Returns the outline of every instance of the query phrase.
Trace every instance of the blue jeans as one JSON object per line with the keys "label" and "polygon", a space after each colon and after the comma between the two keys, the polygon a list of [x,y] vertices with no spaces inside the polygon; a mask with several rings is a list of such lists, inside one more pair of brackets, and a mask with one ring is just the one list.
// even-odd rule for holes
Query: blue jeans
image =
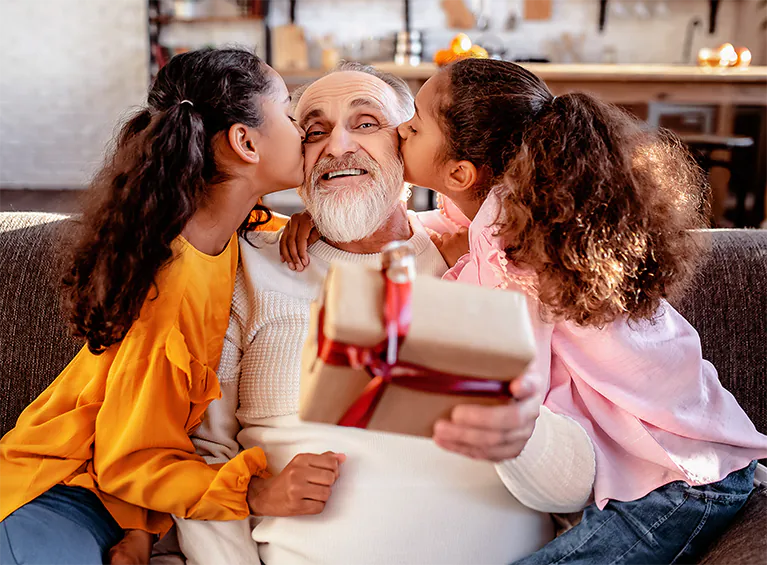
{"label": "blue jeans", "polygon": [[87,565],[104,563],[108,550],[122,539],[123,531],[94,493],[82,488],[57,485],[37,498],[18,509],[0,522],[0,565],[36,564]]}
{"label": "blue jeans", "polygon": [[693,487],[679,480],[661,487],[638,500],[629,502],[610,501],[601,512],[594,503],[586,508],[580,523],[528,557],[516,561],[514,565],[529,565],[556,564],[560,565],[655,564],[690,563],[704,551],[706,547],[727,529],[735,515],[745,503],[753,488],[753,479],[756,462],[752,462],[748,467],[732,473],[717,483]]}

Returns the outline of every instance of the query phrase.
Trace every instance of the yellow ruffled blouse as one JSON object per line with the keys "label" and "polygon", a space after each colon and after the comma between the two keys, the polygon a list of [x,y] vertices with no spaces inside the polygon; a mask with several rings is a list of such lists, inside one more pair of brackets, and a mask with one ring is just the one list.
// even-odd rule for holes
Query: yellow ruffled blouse
{"label": "yellow ruffled blouse", "polygon": [[204,255],[181,237],[173,242],[174,259],[156,275],[157,298],[153,290],[125,338],[102,354],[94,355],[85,346],[49,387],[21,414],[16,426],[0,442],[0,520],[58,483],[87,488],[97,495],[121,527],[164,533],[173,524],[170,515],[203,520],[233,520],[248,517],[247,489],[251,476],[265,474],[266,458],[259,448],[246,450],[222,466],[208,465],[196,452],[189,435],[200,422],[209,403],[221,395],[216,372],[228,323],[238,257],[238,241],[236,233],[220,256]]}

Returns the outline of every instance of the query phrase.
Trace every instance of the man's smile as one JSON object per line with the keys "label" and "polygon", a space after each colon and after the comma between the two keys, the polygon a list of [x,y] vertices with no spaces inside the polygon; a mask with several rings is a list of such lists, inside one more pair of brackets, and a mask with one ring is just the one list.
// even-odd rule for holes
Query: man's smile
{"label": "man's smile", "polygon": [[368,174],[368,170],[357,168],[350,168],[346,169],[342,169],[334,171],[330,171],[322,175],[322,179],[327,181],[337,178],[355,177]]}

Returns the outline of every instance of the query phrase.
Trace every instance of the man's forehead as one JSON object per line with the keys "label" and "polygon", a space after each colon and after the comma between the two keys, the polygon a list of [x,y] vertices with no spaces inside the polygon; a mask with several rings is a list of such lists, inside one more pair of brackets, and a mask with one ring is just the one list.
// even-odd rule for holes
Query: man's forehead
{"label": "man's forehead", "polygon": [[298,102],[296,110],[298,119],[303,121],[310,112],[314,114],[318,110],[325,114],[329,114],[361,106],[364,101],[369,101],[372,106],[381,108],[386,115],[392,118],[399,113],[399,102],[396,93],[392,87],[377,77],[369,74],[357,71],[342,71],[333,73],[322,78],[311,84],[305,91]]}

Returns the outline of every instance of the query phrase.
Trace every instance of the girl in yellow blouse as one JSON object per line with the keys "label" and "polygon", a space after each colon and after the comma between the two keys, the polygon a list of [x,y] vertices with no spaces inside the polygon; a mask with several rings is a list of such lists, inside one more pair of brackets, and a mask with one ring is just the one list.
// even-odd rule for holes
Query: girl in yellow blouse
{"label": "girl in yellow blouse", "polygon": [[208,404],[220,395],[216,370],[227,326],[238,258],[238,235],[267,222],[272,216],[258,201],[263,195],[298,185],[303,181],[302,133],[291,118],[288,92],[280,76],[251,53],[239,50],[203,50],[176,56],[160,71],[148,95],[148,104],[123,126],[112,154],[92,184],[98,200],[84,217],[83,234],[65,282],[74,330],[87,344],[59,376],[22,414],[15,427],[0,442],[0,563],[102,563],[106,550],[123,538],[123,528],[163,534],[172,524],[171,514],[193,519],[220,520],[243,519],[250,514],[279,515],[307,513],[300,504],[290,504],[290,497],[317,498],[317,482],[330,486],[338,474],[338,459],[332,454],[314,455],[299,469],[289,469],[269,479],[262,450],[248,449],[222,467],[209,466],[196,453],[188,435],[199,424]]}

